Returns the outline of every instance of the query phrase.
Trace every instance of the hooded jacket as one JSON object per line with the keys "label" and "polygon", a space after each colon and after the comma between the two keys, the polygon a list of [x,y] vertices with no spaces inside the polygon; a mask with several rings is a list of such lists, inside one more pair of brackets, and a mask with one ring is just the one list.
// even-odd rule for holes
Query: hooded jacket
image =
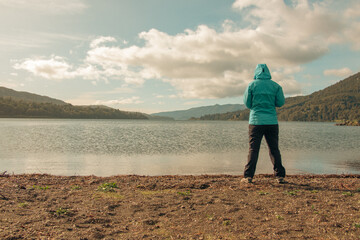
{"label": "hooded jacket", "polygon": [[249,124],[254,125],[273,125],[278,124],[277,116],[276,111],[276,107],[280,107],[284,105],[285,99],[282,88],[279,84],[271,80],[271,75],[269,70],[266,64],[258,64],[255,70],[254,79],[248,86],[244,94],[244,102],[247,108],[251,109],[250,110]]}

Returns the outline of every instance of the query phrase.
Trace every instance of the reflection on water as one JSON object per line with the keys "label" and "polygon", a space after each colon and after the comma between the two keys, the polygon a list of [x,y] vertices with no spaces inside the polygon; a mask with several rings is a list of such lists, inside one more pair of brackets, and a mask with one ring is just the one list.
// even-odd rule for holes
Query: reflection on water
{"label": "reflection on water", "polygon": [[[174,174],[242,174],[247,155],[248,142],[248,122],[193,122],[183,121],[169,122],[114,120],[60,120],[0,119],[0,171],[5,171],[17,173],[48,173],[62,175],[93,175],[105,176],[121,174],[159,175]],[[330,123],[280,122],[280,147],[286,169],[289,174],[308,173],[353,173],[360,174],[360,144],[359,140],[360,128],[356,127],[338,127]],[[257,173],[272,173],[272,168],[265,141],[263,141],[258,164]]]}

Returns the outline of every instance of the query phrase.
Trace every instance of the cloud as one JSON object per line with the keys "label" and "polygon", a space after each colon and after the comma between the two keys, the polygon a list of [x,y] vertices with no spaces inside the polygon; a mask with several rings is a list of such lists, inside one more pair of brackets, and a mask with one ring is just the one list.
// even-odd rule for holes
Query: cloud
{"label": "cloud", "polygon": [[110,36],[106,37],[102,36],[100,37],[95,39],[90,43],[90,47],[92,48],[96,48],[97,47],[101,44],[107,42],[116,42],[116,39],[112,37],[108,37]]}
{"label": "cloud", "polygon": [[345,68],[337,69],[328,69],[323,72],[324,75],[327,76],[345,77],[347,77],[351,75],[353,73],[352,70],[346,67]]}
{"label": "cloud", "polygon": [[45,14],[73,14],[80,13],[88,7],[84,0],[45,0],[47,1],[39,0],[0,0],[0,6],[13,8],[29,10],[39,12]]}
{"label": "cloud", "polygon": [[67,63],[65,62],[63,58],[54,56],[49,59],[26,59],[20,63],[16,63],[14,66],[15,69],[23,69],[28,71],[34,74],[34,75],[49,79],[53,79],[57,80],[62,79],[72,78],[76,75],[71,71],[71,66]]}
{"label": "cloud", "polygon": [[113,100],[98,100],[94,103],[96,104],[99,105],[125,105],[136,104],[140,104],[144,102],[138,97],[134,96],[130,98],[125,98]]}
{"label": "cloud", "polygon": [[[273,73],[273,79],[281,84],[286,94],[301,94],[301,85],[294,79],[294,73],[300,71],[299,66],[317,59],[324,55],[328,52],[331,45],[346,42],[352,42],[356,47],[360,30],[356,33],[349,31],[347,21],[351,18],[351,26],[360,28],[360,23],[355,13],[350,11],[350,5],[336,11],[327,2],[313,3],[306,1],[293,1],[286,5],[284,1],[270,0],[260,0],[256,1],[238,0],[233,3],[233,8],[240,13],[246,24],[239,25],[229,20],[225,20],[220,31],[205,25],[199,25],[195,30],[187,29],[180,33],[172,35],[153,29],[139,33],[139,38],[143,41],[143,45],[137,45],[125,46],[115,45],[116,39],[110,36],[101,36],[91,42],[85,59],[79,68],[72,66],[60,58],[38,63],[33,62],[29,59],[16,65],[15,68],[29,71],[36,75],[48,78],[65,77],[63,78],[80,77],[91,80],[118,80],[130,85],[142,86],[147,79],[159,79],[170,84],[178,90],[178,95],[185,98],[196,98],[200,99],[233,97],[242,95],[247,85],[252,79],[254,69],[257,63],[267,63]],[[347,11],[347,17],[340,17],[343,12]],[[43,69],[40,65],[47,65]]]}

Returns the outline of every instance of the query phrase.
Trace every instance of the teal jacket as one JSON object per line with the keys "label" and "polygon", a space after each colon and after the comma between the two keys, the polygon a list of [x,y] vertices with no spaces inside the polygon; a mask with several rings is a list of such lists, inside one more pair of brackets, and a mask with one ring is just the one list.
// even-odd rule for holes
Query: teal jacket
{"label": "teal jacket", "polygon": [[285,99],[282,88],[279,84],[271,80],[271,76],[268,67],[264,64],[258,64],[255,71],[254,80],[248,86],[244,94],[244,103],[250,110],[249,124],[254,125],[271,125],[278,124],[277,116],[276,111],[276,107],[280,107],[284,105]]}

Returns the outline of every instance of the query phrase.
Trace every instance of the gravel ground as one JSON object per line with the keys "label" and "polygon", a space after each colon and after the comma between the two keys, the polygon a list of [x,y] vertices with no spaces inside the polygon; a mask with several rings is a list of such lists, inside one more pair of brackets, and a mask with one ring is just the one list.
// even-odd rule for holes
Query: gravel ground
{"label": "gravel ground", "polygon": [[241,183],[242,176],[214,175],[186,176],[140,176],[132,175],[107,177],[85,176],[59,176],[34,174],[18,175],[1,174],[0,179],[0,239],[360,239],[360,175],[295,175],[287,177],[288,184],[278,184],[271,175],[256,175],[253,185]]}

